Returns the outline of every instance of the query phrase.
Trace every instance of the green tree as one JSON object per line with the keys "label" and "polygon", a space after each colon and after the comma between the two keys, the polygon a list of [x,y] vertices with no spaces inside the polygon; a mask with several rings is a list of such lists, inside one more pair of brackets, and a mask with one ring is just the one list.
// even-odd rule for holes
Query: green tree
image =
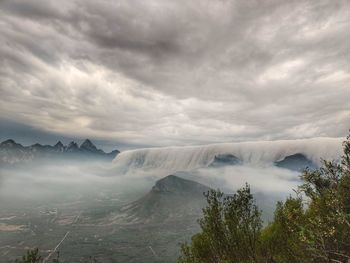
{"label": "green tree", "polygon": [[[22,258],[15,261],[17,263],[40,263],[47,262],[47,258],[45,261],[42,257],[39,253],[39,252],[38,248],[36,248],[32,250],[28,250],[26,253],[26,255],[22,256]],[[57,263],[61,262],[60,259],[59,252],[57,252],[56,255],[56,257],[52,259],[51,263]],[[98,262],[95,257],[91,257],[90,255],[88,262],[87,260],[87,263],[98,263]]]}
{"label": "green tree", "polygon": [[275,212],[273,221],[261,230],[261,225],[260,213],[254,202],[248,186],[240,190],[233,196],[224,196],[220,191],[212,191],[208,193],[207,198],[208,205],[203,211],[203,218],[199,221],[202,232],[192,237],[191,244],[182,244],[179,262],[253,262],[286,263],[293,262],[328,263],[332,262],[343,263],[350,263],[350,135],[343,144],[344,152],[340,162],[330,161],[323,161],[322,167],[316,170],[306,169],[301,176],[302,183],[296,191],[296,197],[291,196],[284,202],[278,202]]}
{"label": "green tree", "polygon": [[39,252],[38,248],[36,248],[32,250],[29,250],[25,253],[27,254],[21,257],[23,258],[16,260],[16,263],[39,263],[43,262],[43,258],[42,257],[39,253]]}
{"label": "green tree", "polygon": [[259,243],[262,224],[260,213],[250,192],[250,188],[247,184],[244,188],[238,190],[236,194],[229,196],[225,196],[219,191],[210,190],[206,195],[208,206],[203,211],[203,218],[199,220],[202,232],[192,237],[192,241],[191,245],[186,243],[182,245],[179,262],[189,263],[190,262],[258,262]]}
{"label": "green tree", "polygon": [[277,202],[276,208],[273,222],[263,229],[261,237],[261,250],[267,262],[278,262],[282,263],[297,262],[303,263],[304,262],[310,262],[311,254],[305,247],[306,241],[303,236],[305,231],[304,225],[307,219],[306,218],[302,200],[300,197],[295,198],[290,197],[284,202]]}
{"label": "green tree", "polygon": [[344,154],[340,163],[327,161],[323,161],[323,166],[319,169],[315,171],[305,171],[302,176],[304,182],[299,189],[307,198],[308,202],[308,208],[306,212],[307,221],[305,226],[308,230],[305,237],[308,242],[307,247],[312,253],[315,262],[350,262],[350,137],[344,143]]}

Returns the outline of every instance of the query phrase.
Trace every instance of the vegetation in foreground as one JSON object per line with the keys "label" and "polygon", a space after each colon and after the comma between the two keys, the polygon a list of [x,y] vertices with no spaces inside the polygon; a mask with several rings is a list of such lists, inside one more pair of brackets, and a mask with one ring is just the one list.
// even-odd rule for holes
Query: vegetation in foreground
{"label": "vegetation in foreground", "polygon": [[279,202],[276,207],[273,221],[263,228],[261,214],[247,185],[232,196],[226,196],[219,191],[212,190],[206,195],[207,201],[207,206],[203,211],[203,216],[199,221],[201,232],[193,236],[190,244],[186,243],[181,245],[181,254],[178,260],[179,263],[231,262],[252,263],[273,263],[308,262],[327,263],[331,262],[344,263],[350,262],[350,134],[344,144],[344,154],[340,163],[325,161],[320,169],[314,170],[306,170],[301,174],[302,183],[296,191],[295,197],[290,196],[285,202]]}
{"label": "vegetation in foreground", "polygon": [[[35,249],[27,251],[26,255],[22,256],[22,258],[15,261],[15,263],[42,263],[49,262],[47,257],[45,260],[40,254],[38,248],[35,248]],[[57,254],[52,259],[50,262],[54,263],[58,263],[60,262],[59,257],[59,252],[57,252]],[[96,259],[91,257],[89,261],[85,263],[98,263]]]}

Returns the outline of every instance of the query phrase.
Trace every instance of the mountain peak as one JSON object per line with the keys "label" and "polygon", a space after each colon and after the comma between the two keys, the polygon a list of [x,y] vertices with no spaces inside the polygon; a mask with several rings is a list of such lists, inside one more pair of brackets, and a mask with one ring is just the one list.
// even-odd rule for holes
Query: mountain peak
{"label": "mountain peak", "polygon": [[215,155],[213,162],[209,165],[212,167],[215,167],[229,165],[237,165],[241,163],[241,160],[235,156],[231,154],[217,154],[219,155]]}
{"label": "mountain peak", "polygon": [[96,150],[97,149],[95,145],[88,139],[84,139],[86,140],[81,144],[80,148],[88,149],[92,149]]}
{"label": "mountain peak", "polygon": [[0,145],[4,147],[23,147],[21,144],[17,143],[12,139],[8,139],[8,140],[3,141]]}
{"label": "mountain peak", "polygon": [[79,148],[77,143],[73,141],[72,141],[68,144],[67,149],[70,150],[74,150]]}
{"label": "mountain peak", "polygon": [[56,148],[60,148],[64,146],[62,142],[60,141],[59,141],[53,146]]}
{"label": "mountain peak", "polygon": [[59,141],[52,147],[56,150],[55,151],[59,152],[63,152],[65,149],[65,147],[61,141]]}
{"label": "mountain peak", "polygon": [[176,220],[191,217],[198,218],[202,210],[206,203],[203,193],[208,192],[210,188],[197,182],[181,178],[174,175],[169,175],[157,181],[150,192],[138,200],[123,207],[121,209],[125,216],[122,220],[126,220],[126,222],[140,222],[144,223],[155,222],[160,222]]}
{"label": "mountain peak", "polygon": [[207,192],[210,188],[206,186],[191,180],[184,179],[180,177],[173,175],[169,175],[161,179],[156,182],[152,189],[152,192],[171,193],[185,193],[183,192],[190,193],[203,194],[203,192]]}
{"label": "mountain peak", "polygon": [[104,154],[105,154],[102,150],[98,149],[89,139],[86,139],[81,145],[79,149],[85,152],[91,153]]}
{"label": "mountain peak", "polygon": [[10,144],[16,144],[16,142],[14,140],[10,139],[6,140],[1,143],[1,145]]}
{"label": "mountain peak", "polygon": [[301,171],[305,169],[306,168],[315,169],[316,167],[314,163],[303,154],[301,153],[297,153],[292,155],[287,156],[283,159],[279,161],[276,161],[275,164],[278,167],[284,168],[295,171]]}

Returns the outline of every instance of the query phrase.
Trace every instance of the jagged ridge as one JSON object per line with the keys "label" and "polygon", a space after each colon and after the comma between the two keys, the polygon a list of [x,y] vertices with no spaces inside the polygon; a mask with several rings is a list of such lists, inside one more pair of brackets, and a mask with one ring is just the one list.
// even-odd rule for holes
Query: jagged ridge
{"label": "jagged ridge", "polygon": [[88,139],[87,139],[79,146],[76,142],[72,141],[66,146],[59,140],[54,146],[48,145],[42,145],[38,143],[28,146],[24,146],[18,143],[11,139],[1,142],[0,145],[0,164],[13,164],[25,162],[33,160],[37,158],[45,158],[66,157],[70,158],[75,157],[83,157],[100,158],[108,160],[112,160],[116,155],[120,153],[117,149],[109,153],[105,153],[103,150],[99,149]]}

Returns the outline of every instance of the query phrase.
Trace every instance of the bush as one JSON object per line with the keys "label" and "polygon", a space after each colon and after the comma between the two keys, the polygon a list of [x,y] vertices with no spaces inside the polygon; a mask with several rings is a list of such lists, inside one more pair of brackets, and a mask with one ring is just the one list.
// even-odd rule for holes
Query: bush
{"label": "bush", "polygon": [[273,221],[262,230],[260,213],[251,194],[248,184],[232,196],[225,196],[219,191],[210,191],[206,196],[208,205],[203,211],[203,218],[199,220],[201,232],[193,237],[190,244],[181,244],[181,254],[177,262],[185,263],[196,262],[228,262],[255,263],[266,262],[276,263],[305,262],[325,263],[332,262],[345,263],[350,262],[350,135],[344,143],[344,154],[340,163],[328,161],[323,161],[322,167],[316,170],[305,170],[301,176],[303,182],[296,191],[296,196],[287,198],[286,202],[278,202]]}

